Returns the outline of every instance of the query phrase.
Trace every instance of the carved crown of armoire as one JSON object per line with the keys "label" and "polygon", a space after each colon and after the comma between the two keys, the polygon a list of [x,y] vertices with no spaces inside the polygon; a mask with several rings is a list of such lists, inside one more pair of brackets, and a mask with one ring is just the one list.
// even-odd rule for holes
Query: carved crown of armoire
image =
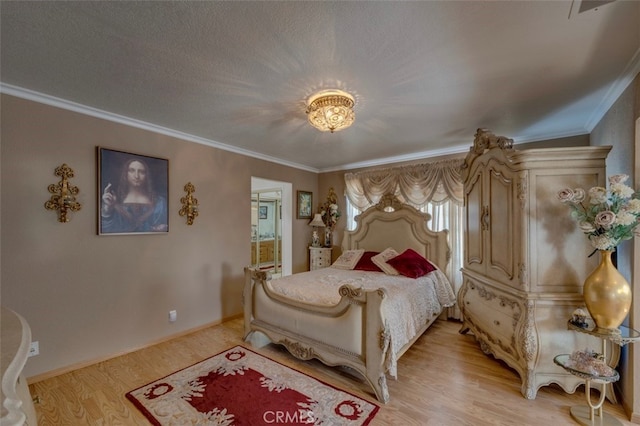
{"label": "carved crown of armoire", "polygon": [[519,150],[513,149],[513,140],[479,129],[463,167],[465,210],[463,284],[458,294],[458,301],[463,317],[462,333],[472,331],[484,352],[504,361],[519,373],[522,381],[521,392],[528,399],[534,399],[539,388],[555,382],[568,392],[573,392],[583,381],[554,364],[553,356],[602,345],[596,338],[567,330],[567,322],[575,308],[584,307],[582,288],[584,280],[598,264],[597,256],[589,257],[593,249],[570,215],[569,209],[558,200],[557,193],[564,188],[587,188],[606,185],[605,158],[612,147],[577,147]]}

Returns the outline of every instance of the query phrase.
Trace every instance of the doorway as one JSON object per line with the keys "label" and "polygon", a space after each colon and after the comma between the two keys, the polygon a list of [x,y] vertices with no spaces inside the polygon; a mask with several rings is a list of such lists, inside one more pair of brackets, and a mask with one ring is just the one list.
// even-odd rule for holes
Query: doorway
{"label": "doorway", "polygon": [[251,262],[252,266],[270,272],[274,277],[291,274],[292,264],[292,183],[274,181],[260,178],[252,177],[251,182]]}
{"label": "doorway", "polygon": [[282,267],[281,248],[281,221],[281,191],[264,190],[262,191],[253,191],[251,203],[251,265],[256,268],[265,271],[269,271],[274,275],[279,275]]}

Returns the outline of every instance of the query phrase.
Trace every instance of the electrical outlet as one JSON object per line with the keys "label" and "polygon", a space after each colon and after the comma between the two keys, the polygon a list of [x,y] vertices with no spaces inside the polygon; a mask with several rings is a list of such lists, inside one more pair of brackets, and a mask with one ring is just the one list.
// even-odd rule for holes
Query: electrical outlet
{"label": "electrical outlet", "polygon": [[172,310],[170,311],[169,312],[169,322],[175,322],[177,319],[177,312],[176,310]]}
{"label": "electrical outlet", "polygon": [[37,341],[33,341],[30,346],[30,348],[28,356],[30,357],[34,356],[39,355],[39,342]]}

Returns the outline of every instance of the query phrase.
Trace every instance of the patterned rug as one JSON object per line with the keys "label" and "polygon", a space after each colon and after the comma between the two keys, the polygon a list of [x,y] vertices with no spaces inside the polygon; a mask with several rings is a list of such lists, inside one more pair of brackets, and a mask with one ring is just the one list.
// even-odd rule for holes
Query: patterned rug
{"label": "patterned rug", "polygon": [[256,353],[242,346],[237,346],[226,351],[127,393],[126,397],[155,425],[250,425],[306,425],[313,424],[332,425],[368,425],[378,411],[379,407],[350,393],[343,391]]}

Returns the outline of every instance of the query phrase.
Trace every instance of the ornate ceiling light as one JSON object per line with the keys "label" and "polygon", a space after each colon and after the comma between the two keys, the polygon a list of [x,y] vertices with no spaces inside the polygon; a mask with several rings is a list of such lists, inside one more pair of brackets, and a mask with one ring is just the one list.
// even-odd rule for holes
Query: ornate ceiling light
{"label": "ornate ceiling light", "polygon": [[324,90],[313,95],[307,100],[307,108],[308,120],[311,125],[322,131],[329,131],[332,133],[347,128],[354,122],[355,116],[353,109],[355,102],[353,97],[349,94],[343,91],[335,89],[336,90]]}

